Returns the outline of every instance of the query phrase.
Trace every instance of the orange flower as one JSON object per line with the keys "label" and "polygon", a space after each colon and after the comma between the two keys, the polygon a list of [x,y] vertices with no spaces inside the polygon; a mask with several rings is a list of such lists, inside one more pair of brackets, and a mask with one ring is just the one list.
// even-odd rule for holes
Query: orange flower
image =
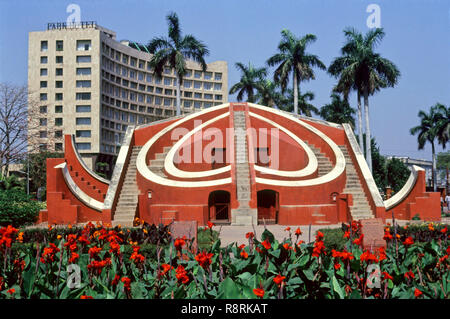
{"label": "orange flower", "polygon": [[185,240],[186,238],[184,235],[183,238],[177,238],[174,243],[175,248],[179,251],[183,248],[182,247],[186,244]]}
{"label": "orange flower", "polygon": [[290,243],[287,243],[283,244],[284,249],[289,250],[293,248],[288,244]]}
{"label": "orange flower", "polygon": [[413,237],[407,237],[403,243],[405,246],[409,246],[413,244],[414,244],[414,242],[412,238]]}
{"label": "orange flower", "polygon": [[249,258],[248,257],[248,253],[244,250],[242,250],[240,254],[241,257],[245,259]]}
{"label": "orange flower", "polygon": [[82,299],[93,299],[93,297],[91,296],[85,295],[83,295],[79,298]]}
{"label": "orange flower", "polygon": [[385,230],[385,234],[383,238],[383,239],[387,241],[390,240],[394,239],[393,238],[393,237],[389,231],[388,229],[386,232]]}
{"label": "orange flower", "polygon": [[92,247],[88,250],[88,252],[90,256],[90,258],[94,258],[98,256],[98,252],[99,253],[103,250],[101,249],[103,248],[94,246]]}
{"label": "orange flower", "polygon": [[290,231],[292,229],[290,227],[286,227],[285,230],[286,231]]}
{"label": "orange flower", "polygon": [[319,241],[323,239],[324,238],[324,234],[320,231],[317,231],[316,240],[317,241]]}
{"label": "orange flower", "polygon": [[120,280],[124,283],[124,289],[128,292],[132,291],[131,290],[131,279],[127,278],[129,277],[124,277]]}
{"label": "orange flower", "polygon": [[114,278],[111,283],[111,286],[115,287],[119,283],[120,277],[120,276],[116,274]]}
{"label": "orange flower", "polygon": [[239,246],[238,249],[241,250],[244,248],[245,248],[245,244],[243,244]]}
{"label": "orange flower", "polygon": [[14,288],[10,288],[12,289],[7,290],[7,293],[11,295],[15,293],[15,289]]}
{"label": "orange flower", "polygon": [[209,221],[207,223],[208,228],[211,229],[212,229],[212,228],[215,224]]}
{"label": "orange flower", "polygon": [[79,258],[80,257],[78,253],[74,252],[71,252],[71,256],[68,261],[70,263],[68,264],[76,263],[76,262]]}
{"label": "orange flower", "polygon": [[356,239],[352,242],[356,245],[358,245],[362,246],[363,242],[364,234],[361,234],[359,238]]}
{"label": "orange flower", "polygon": [[265,293],[264,289],[260,288],[255,288],[254,290],[253,288],[253,293],[258,297],[262,299],[263,298]]}
{"label": "orange flower", "polygon": [[267,238],[266,240],[265,240],[261,243],[266,250],[269,250],[271,247],[271,245],[269,241],[268,240]]}
{"label": "orange flower", "polygon": [[345,232],[343,236],[345,238],[349,239],[350,237],[350,231],[345,231]]}
{"label": "orange flower", "polygon": [[420,289],[415,288],[414,294],[417,299],[419,297],[422,296],[423,293],[419,290]]}
{"label": "orange flower", "polygon": [[322,253],[326,254],[325,250],[325,246],[323,241],[320,240],[315,242],[314,245],[312,256],[318,258]]}
{"label": "orange flower", "polygon": [[246,232],[246,237],[247,239],[252,238],[254,237],[254,233],[252,232],[248,232],[247,234]]}
{"label": "orange flower", "polygon": [[339,262],[335,262],[334,264],[334,268],[337,270],[339,270],[341,268],[341,264]]}
{"label": "orange flower", "polygon": [[138,246],[134,246],[133,248],[133,252],[130,257],[130,260],[132,260],[137,264],[141,264],[145,261],[145,257],[141,254],[139,254],[139,251],[140,247]]}
{"label": "orange flower", "polygon": [[167,264],[163,264],[161,265],[162,269],[161,276],[167,275],[165,274],[168,273],[172,268],[173,270],[173,267]]}
{"label": "orange flower", "polygon": [[393,281],[393,277],[386,272],[384,270],[382,273],[383,277],[383,281],[384,280],[388,279]]}
{"label": "orange flower", "polygon": [[442,233],[443,234],[447,233],[447,226],[439,231]]}
{"label": "orange flower", "polygon": [[376,256],[374,254],[370,253],[371,252],[367,250],[360,256],[360,260],[362,261],[366,261],[367,263],[372,262],[378,262],[378,260]]}
{"label": "orange flower", "polygon": [[52,243],[49,243],[49,247],[44,248],[44,251],[41,258],[41,262],[44,263],[53,262],[55,257],[56,253],[60,251],[61,250]]}
{"label": "orange flower", "polygon": [[430,223],[429,225],[428,223],[428,228],[430,231],[434,231],[434,228],[432,223]]}
{"label": "orange flower", "polygon": [[405,273],[404,276],[405,278],[410,279],[414,279],[415,277],[414,273],[411,271],[409,271]]}
{"label": "orange flower", "polygon": [[285,276],[281,276],[279,273],[276,277],[275,276],[273,280],[280,288],[280,286],[286,278]]}
{"label": "orange flower", "polygon": [[211,253],[206,253],[204,250],[202,253],[198,254],[195,258],[196,260],[202,268],[207,269],[211,263],[211,257],[215,254]]}
{"label": "orange flower", "polygon": [[295,230],[295,232],[296,236],[300,236],[302,233],[299,227]]}
{"label": "orange flower", "polygon": [[187,284],[189,282],[189,278],[185,269],[182,265],[178,265],[177,269],[176,270],[176,277],[179,283]]}

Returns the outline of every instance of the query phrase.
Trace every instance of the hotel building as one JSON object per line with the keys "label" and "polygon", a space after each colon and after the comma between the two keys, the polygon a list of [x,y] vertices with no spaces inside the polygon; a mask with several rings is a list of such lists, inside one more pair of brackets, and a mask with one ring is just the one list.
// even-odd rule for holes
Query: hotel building
{"label": "hotel building", "polygon": [[[28,85],[30,96],[29,126],[30,130],[30,150],[35,149],[62,152],[64,148],[64,134],[75,134],[76,147],[85,162],[93,170],[97,162],[105,162],[113,165],[128,125],[139,125],[171,117],[176,114],[176,77],[173,69],[167,67],[164,71],[161,79],[156,78],[149,64],[152,55],[147,51],[145,46],[131,41],[117,41],[115,32],[102,27],[93,22],[83,22],[75,26],[71,26],[64,23],[49,23],[45,31],[29,32]],[[206,72],[202,72],[201,66],[193,61],[187,61],[188,72],[185,76],[181,88],[181,112],[185,114],[228,102],[228,69],[225,60],[208,63]]]}

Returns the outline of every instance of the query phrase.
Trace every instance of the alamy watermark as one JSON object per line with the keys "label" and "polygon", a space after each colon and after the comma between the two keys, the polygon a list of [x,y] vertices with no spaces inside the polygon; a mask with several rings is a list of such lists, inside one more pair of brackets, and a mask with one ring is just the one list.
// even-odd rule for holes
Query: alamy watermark
{"label": "alamy watermark", "polygon": [[367,27],[371,29],[376,28],[381,28],[381,9],[379,5],[377,4],[369,4],[366,9],[366,12],[371,14],[367,17],[366,23]]}

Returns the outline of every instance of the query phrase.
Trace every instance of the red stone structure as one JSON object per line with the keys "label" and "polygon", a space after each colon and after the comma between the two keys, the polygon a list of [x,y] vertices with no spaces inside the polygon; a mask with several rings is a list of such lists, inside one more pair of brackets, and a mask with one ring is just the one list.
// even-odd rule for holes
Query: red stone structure
{"label": "red stone structure", "polygon": [[440,221],[440,202],[439,193],[426,192],[424,170],[415,166],[409,179],[401,191],[384,202],[377,188],[350,126],[331,123],[250,103],[226,103],[191,114],[134,127],[129,127],[119,153],[111,181],[101,178],[84,165],[76,149],[73,136],[65,136],[65,158],[47,160],[47,210],[41,212],[40,220],[52,223],[73,223],[96,221],[129,224],[137,217],[151,223],[169,223],[173,221],[195,221],[202,226],[211,221],[217,224],[246,225],[261,223],[275,223],[284,225],[327,224],[374,218],[392,218],[393,212],[396,219],[410,219],[418,213],[422,220]]}

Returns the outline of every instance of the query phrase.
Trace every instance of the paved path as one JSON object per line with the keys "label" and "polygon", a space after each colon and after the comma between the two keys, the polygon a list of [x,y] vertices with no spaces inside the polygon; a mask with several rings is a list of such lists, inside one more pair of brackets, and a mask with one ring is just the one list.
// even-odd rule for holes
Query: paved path
{"label": "paved path", "polygon": [[[214,226],[213,230],[220,232],[220,237],[222,246],[225,246],[236,241],[239,244],[248,244],[248,239],[244,236],[249,232],[256,232],[256,237],[259,241],[264,230],[264,225],[259,225],[254,227],[250,226]],[[281,225],[266,225],[267,229],[274,234],[275,238],[279,241],[289,237],[289,232],[284,230],[288,227],[292,228],[291,231],[294,241],[296,237],[294,234],[295,230],[300,227],[302,234],[299,239],[309,243],[309,236],[311,241],[314,241],[316,232],[318,229],[331,228],[341,228],[341,223],[333,225],[311,225],[311,232],[309,232],[309,225],[293,225],[289,226]]]}

